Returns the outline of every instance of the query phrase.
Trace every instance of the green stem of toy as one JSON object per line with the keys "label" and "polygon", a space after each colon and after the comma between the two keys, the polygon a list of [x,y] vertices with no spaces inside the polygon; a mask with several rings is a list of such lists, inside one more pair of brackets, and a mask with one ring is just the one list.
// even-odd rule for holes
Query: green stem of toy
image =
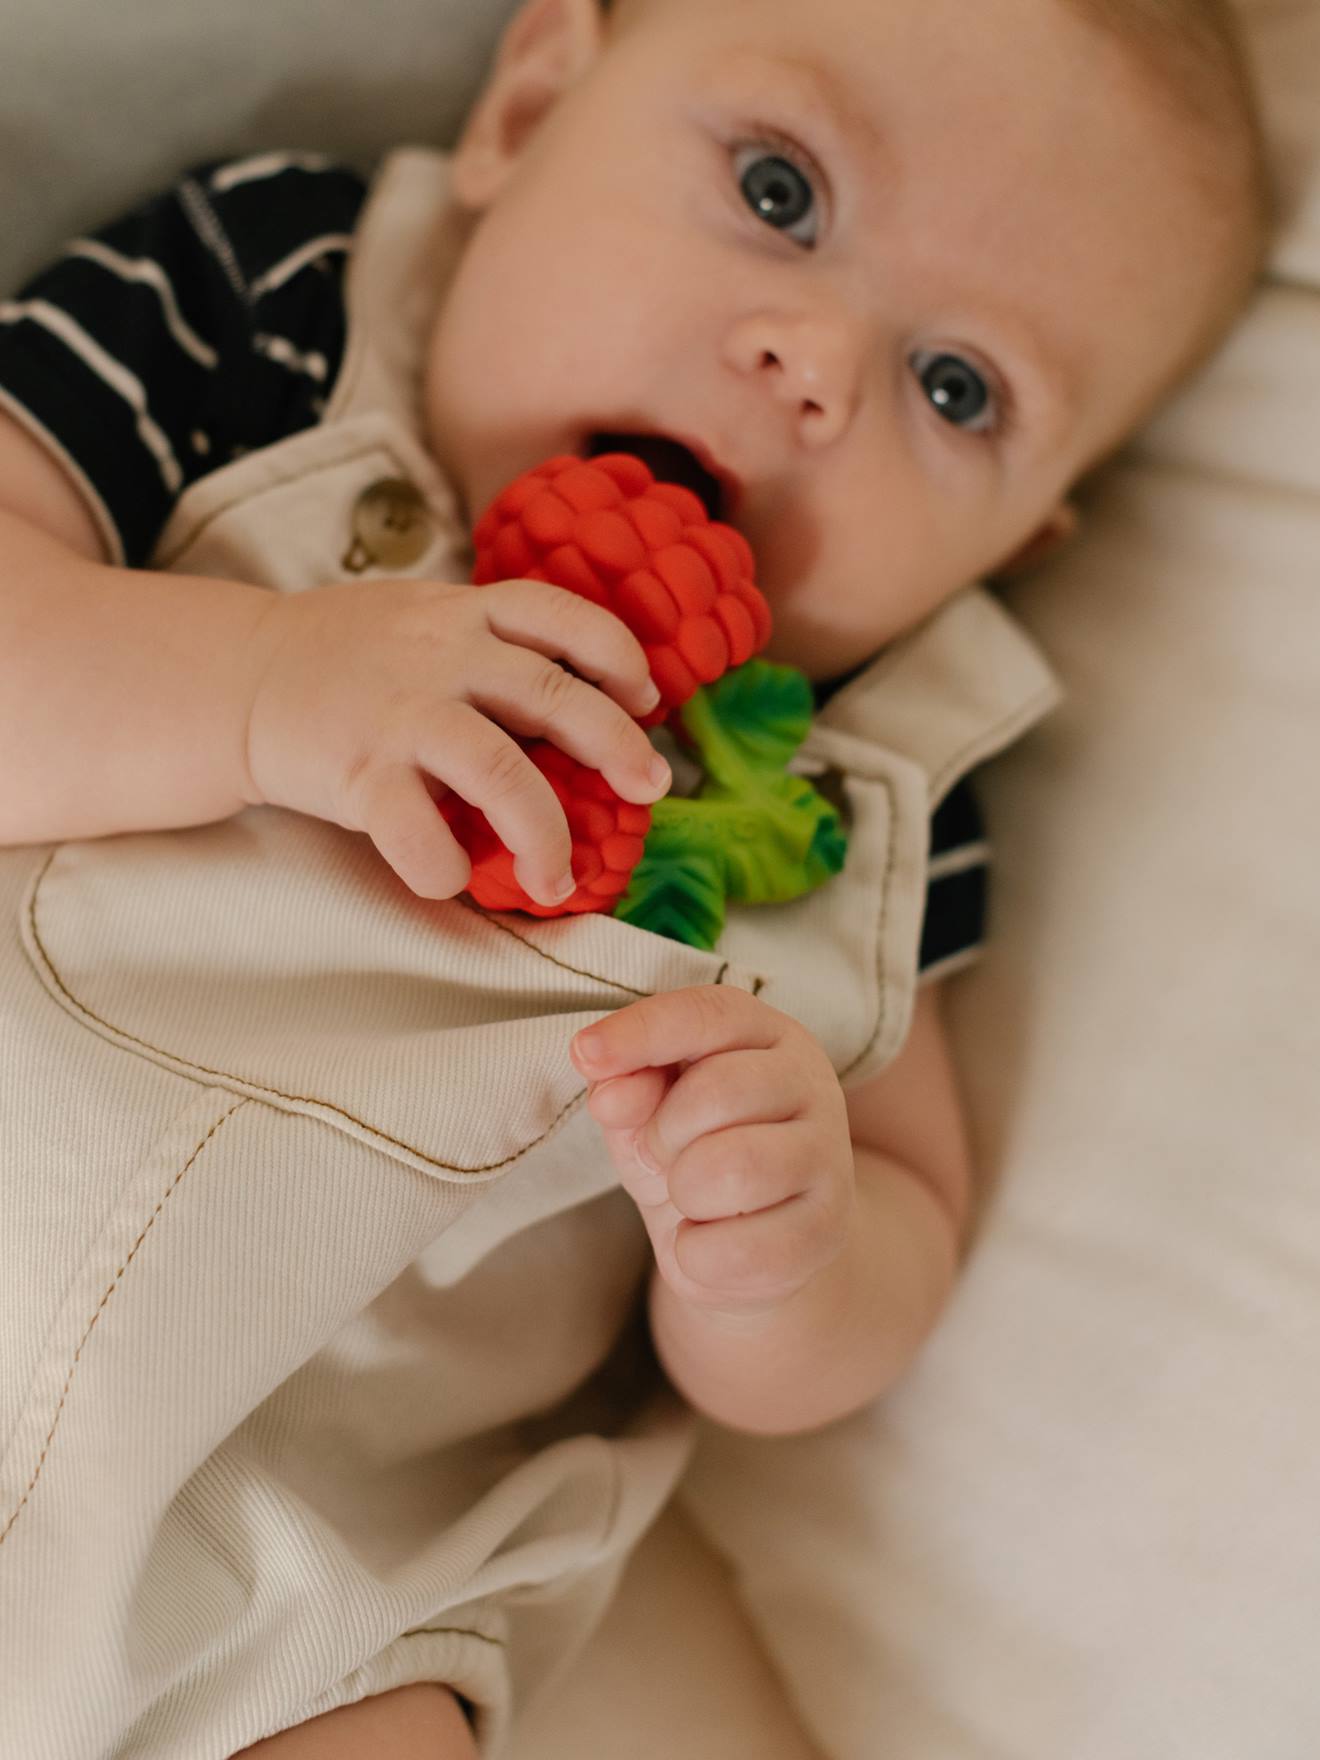
{"label": "green stem of toy", "polygon": [[723,869],[728,897],[746,904],[786,902],[818,883],[823,874],[810,872],[809,854],[816,842],[823,817],[834,823],[834,815],[808,780],[786,773],[781,766],[754,762],[724,728],[708,690],[701,687],[680,711],[682,722],[699,750],[705,774],[698,797],[687,799],[664,798],[652,807],[652,825],[658,848],[686,850],[688,856],[707,855]]}
{"label": "green stem of toy", "polygon": [[[759,782],[765,772],[750,765],[723,730],[706,687],[699,687],[679,711],[680,718],[699,750],[705,775],[702,793],[707,800],[717,794],[732,798],[746,797],[760,791]],[[680,804],[666,800],[656,804],[660,806]]]}
{"label": "green stem of toy", "polygon": [[698,751],[704,774],[695,799],[667,798],[654,804],[644,854],[613,914],[620,919],[705,949],[715,946],[724,924],[726,899],[746,904],[788,902],[817,886],[842,867],[847,841],[835,810],[806,779],[785,769],[808,732],[811,714],[811,686],[800,671],[756,659],[695,693],[680,711],[682,726]]}
{"label": "green stem of toy", "polygon": [[[751,904],[782,902],[800,895],[805,888],[801,867],[770,861],[769,852],[785,845],[806,847],[812,827],[806,825],[806,840],[800,809],[761,795],[734,803],[722,798],[663,800],[652,807],[653,834],[659,833],[657,847],[663,850],[681,846],[688,860],[703,856],[724,872],[727,896],[737,902]],[[741,844],[752,861],[730,859],[730,844]]]}

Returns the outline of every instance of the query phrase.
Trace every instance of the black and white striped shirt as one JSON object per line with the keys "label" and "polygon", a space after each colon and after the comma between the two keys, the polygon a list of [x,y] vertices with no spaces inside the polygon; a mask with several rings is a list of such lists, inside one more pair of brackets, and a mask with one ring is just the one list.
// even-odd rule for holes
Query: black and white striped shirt
{"label": "black and white striped shirt", "polygon": [[342,272],[366,190],[357,174],[309,156],[271,154],[200,167],[168,191],[91,236],[73,240],[56,260],[0,308],[0,396],[38,422],[95,493],[128,566],[144,566],[177,499],[193,481],[235,457],[316,422],[342,356],[345,330]]}
{"label": "black and white striped shirt", "polygon": [[[191,483],[235,458],[318,422],[342,361],[346,332],[344,269],[367,189],[361,176],[318,155],[274,152],[199,166],[162,194],[92,235],[75,240],[11,299],[0,301],[0,405],[42,434],[99,507],[124,564],[144,567],[178,499]],[[919,962],[924,976],[944,975],[973,956],[984,934],[988,851],[972,790],[963,782],[933,814],[930,881]]]}

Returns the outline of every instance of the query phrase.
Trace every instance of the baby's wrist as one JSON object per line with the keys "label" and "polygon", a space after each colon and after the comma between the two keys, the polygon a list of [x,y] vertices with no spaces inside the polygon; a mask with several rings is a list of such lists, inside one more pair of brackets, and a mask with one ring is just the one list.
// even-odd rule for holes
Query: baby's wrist
{"label": "baby's wrist", "polygon": [[792,1434],[830,1420],[847,1401],[836,1400],[829,1385],[834,1378],[829,1355],[840,1330],[839,1270],[836,1264],[816,1273],[792,1294],[775,1303],[741,1307],[699,1305],[678,1295],[656,1269],[650,1286],[649,1319],[655,1349],[670,1380],[694,1408],[729,1428],[759,1434]]}
{"label": "baby's wrist", "polygon": [[275,681],[279,659],[292,636],[298,602],[276,592],[262,594],[267,603],[257,606],[240,649],[240,662],[235,681],[234,719],[237,729],[238,785],[246,805],[281,804],[270,765],[271,749],[278,740],[278,717],[274,712],[278,687]]}

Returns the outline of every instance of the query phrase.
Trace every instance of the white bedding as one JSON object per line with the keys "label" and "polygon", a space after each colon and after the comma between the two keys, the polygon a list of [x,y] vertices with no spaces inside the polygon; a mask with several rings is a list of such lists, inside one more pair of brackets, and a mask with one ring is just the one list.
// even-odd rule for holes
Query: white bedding
{"label": "white bedding", "polygon": [[[957,985],[954,1011],[979,1153],[995,1184],[957,1301],[917,1373],[885,1406],[816,1437],[757,1444],[708,1432],[686,1501],[649,1539],[596,1646],[532,1713],[513,1760],[672,1760],[927,1760],[1311,1760],[1319,1726],[1320,1532],[1313,1495],[1320,1444],[1320,1067],[1317,757],[1320,747],[1320,0],[1243,0],[1265,82],[1289,218],[1269,282],[1231,344],[1088,498],[1086,540],[1012,595],[1069,688],[1067,705],[992,771],[985,792],[997,849],[993,952]],[[356,11],[335,0],[233,0],[221,11],[156,0],[9,0],[0,111],[0,288],[66,236],[196,158],[267,144],[326,146],[366,161],[400,134],[447,139],[509,5],[480,0],[382,0]]]}

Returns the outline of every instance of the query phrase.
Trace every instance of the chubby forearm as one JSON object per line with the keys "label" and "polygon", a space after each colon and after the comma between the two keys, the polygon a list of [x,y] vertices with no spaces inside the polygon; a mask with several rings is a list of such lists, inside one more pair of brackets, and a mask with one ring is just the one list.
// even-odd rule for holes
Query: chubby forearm
{"label": "chubby forearm", "polygon": [[180,578],[93,563],[24,521],[0,510],[0,747],[7,757],[0,792],[0,846],[205,823],[228,817],[245,805],[245,703],[250,694],[255,634],[275,596],[261,589],[227,581]]}
{"label": "chubby forearm", "polygon": [[932,1330],[947,1301],[959,1266],[961,1221],[934,1187],[900,1163],[861,1146],[856,1148],[855,1203],[841,1253],[782,1306],[762,1314],[725,1315],[684,1303],[658,1273],[652,1275],[649,1300],[651,1329],[658,1354],[671,1381],[697,1410],[732,1429],[763,1434],[791,1434],[815,1429],[856,1410],[882,1394],[901,1377]]}

